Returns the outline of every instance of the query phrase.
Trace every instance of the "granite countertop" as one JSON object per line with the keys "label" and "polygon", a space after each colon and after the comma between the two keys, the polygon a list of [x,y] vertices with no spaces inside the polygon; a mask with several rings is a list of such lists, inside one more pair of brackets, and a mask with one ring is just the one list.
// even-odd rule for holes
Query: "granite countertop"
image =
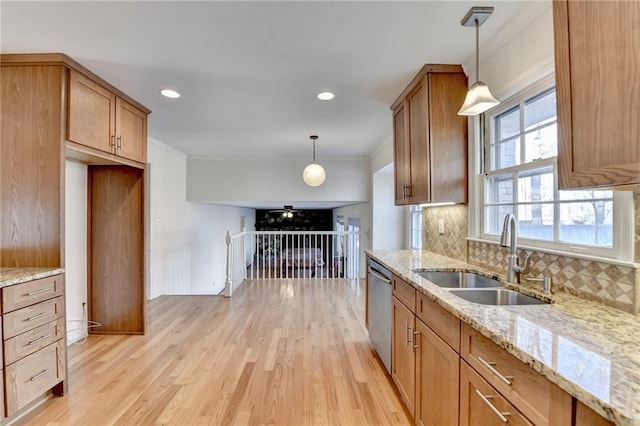
{"label": "granite countertop", "polygon": [[491,276],[496,275],[460,261],[425,251],[384,251],[370,250],[369,254],[419,291],[436,302],[554,383],[603,416],[618,424],[640,426],[640,317],[561,292],[543,297],[540,286],[520,285],[506,285],[524,293],[548,299],[553,303],[546,305],[489,306],[466,301],[414,273],[414,269],[431,270],[472,271]]}
{"label": "granite countertop", "polygon": [[38,279],[46,278],[52,276],[64,273],[64,269],[51,267],[26,267],[4,268],[0,268],[0,288],[22,283]]}

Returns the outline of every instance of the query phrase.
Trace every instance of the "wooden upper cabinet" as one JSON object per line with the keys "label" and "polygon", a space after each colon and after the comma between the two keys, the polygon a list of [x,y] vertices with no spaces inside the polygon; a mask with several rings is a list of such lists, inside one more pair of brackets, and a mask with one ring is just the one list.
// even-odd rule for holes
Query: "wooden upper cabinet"
{"label": "wooden upper cabinet", "polygon": [[395,205],[404,205],[409,204],[408,192],[411,181],[410,164],[410,151],[408,135],[408,119],[406,103],[402,102],[394,111],[393,119],[394,129],[394,155],[395,177]]}
{"label": "wooden upper cabinet", "polygon": [[107,88],[75,70],[71,70],[69,80],[69,114],[67,139],[78,144],[141,163],[146,163],[147,114],[143,111],[115,94]]}
{"label": "wooden upper cabinet", "polygon": [[412,204],[423,203],[430,202],[430,188],[429,181],[430,173],[429,138],[428,89],[427,82],[425,79],[420,82],[408,96],[409,116],[409,136],[410,156],[411,160],[410,167],[411,181],[408,195]]}
{"label": "wooden upper cabinet", "polygon": [[610,2],[553,0],[559,142],[558,151],[559,183],[560,188],[580,188],[640,184],[640,85],[638,40],[640,40],[640,1]]}
{"label": "wooden upper cabinet", "polygon": [[394,145],[396,205],[446,202],[467,203],[467,117],[456,115],[464,100],[467,89],[467,78],[459,65],[425,65],[390,108],[394,111]]}
{"label": "wooden upper cabinet", "polygon": [[139,162],[146,162],[147,120],[147,114],[124,100],[116,98],[116,154]]}
{"label": "wooden upper cabinet", "polygon": [[70,70],[68,121],[68,140],[106,152],[114,153],[115,139],[115,112],[116,96],[111,92],[75,70]]}

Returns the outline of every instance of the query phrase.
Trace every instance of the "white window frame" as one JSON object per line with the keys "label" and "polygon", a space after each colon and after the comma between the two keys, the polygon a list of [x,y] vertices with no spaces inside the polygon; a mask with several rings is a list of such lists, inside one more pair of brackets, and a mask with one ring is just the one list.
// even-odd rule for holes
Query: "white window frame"
{"label": "white window frame", "polygon": [[[423,236],[424,229],[423,222],[424,218],[423,213],[423,207],[420,205],[411,205],[408,210],[409,212],[409,248],[413,250],[421,250],[423,243]],[[419,219],[416,223],[418,224],[418,228],[414,228],[414,217],[418,217]]]}
{"label": "white window frame", "polygon": [[[532,239],[520,237],[518,243],[520,247],[541,250],[549,253],[594,259],[600,259],[608,261],[615,260],[625,263],[633,263],[633,236],[634,232],[633,205],[633,196],[632,191],[613,191],[613,244],[611,248],[572,244],[563,242]],[[480,241],[499,242],[499,235],[485,233],[485,208],[487,197],[485,190],[485,171],[491,163],[490,144],[495,130],[492,124],[493,118],[511,109],[515,106],[555,86],[554,76],[551,75],[503,102],[497,107],[485,113],[480,123],[484,123],[484,128],[479,129],[483,137],[480,142],[480,173],[475,180],[478,197],[478,206],[476,210],[479,214],[478,228]],[[542,167],[546,165],[553,167],[555,180],[554,199],[555,219],[559,218],[559,212],[557,176],[557,157],[535,161]],[[513,172],[515,176],[519,171],[528,170],[529,163],[503,168],[501,172]],[[558,231],[559,221],[554,219],[554,236]],[[516,194],[516,181],[514,181],[514,197]]]}

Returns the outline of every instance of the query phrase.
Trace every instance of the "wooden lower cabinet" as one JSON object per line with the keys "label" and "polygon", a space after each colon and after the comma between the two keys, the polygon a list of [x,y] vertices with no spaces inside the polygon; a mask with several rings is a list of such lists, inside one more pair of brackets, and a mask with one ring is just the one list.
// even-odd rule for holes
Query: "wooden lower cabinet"
{"label": "wooden lower cabinet", "polygon": [[4,386],[0,386],[4,392],[5,409],[1,412],[10,418],[20,416],[31,403],[51,391],[60,396],[65,392],[67,378],[66,372],[67,366],[65,330],[64,285],[64,275],[60,274],[52,277],[30,281],[2,288],[2,342],[0,356],[4,370]]}
{"label": "wooden lower cabinet", "polygon": [[460,373],[460,426],[502,426],[507,423],[510,425],[533,425],[507,400],[503,397],[487,382],[465,362],[461,360]]}
{"label": "wooden lower cabinet", "polygon": [[65,378],[65,340],[58,341],[19,361],[7,366],[5,374],[6,386],[7,415],[13,414],[53,387]]}
{"label": "wooden lower cabinet", "polygon": [[578,401],[576,401],[575,412],[575,419],[574,426],[613,426],[614,424],[601,416],[590,408]]}
{"label": "wooden lower cabinet", "polygon": [[416,391],[415,422],[419,425],[448,426],[457,426],[459,415],[458,407],[459,393],[459,355],[420,320],[416,320],[416,347],[416,365],[415,369],[416,381]]}
{"label": "wooden lower cabinet", "polygon": [[414,416],[415,406],[415,351],[413,342],[415,323],[414,313],[405,306],[393,295],[392,300],[392,377],[398,389],[402,399],[412,416]]}
{"label": "wooden lower cabinet", "polygon": [[560,388],[468,325],[464,324],[462,328],[461,355],[466,362],[476,370],[479,374],[522,412],[526,417],[539,426],[570,426],[572,419],[572,397]]}
{"label": "wooden lower cabinet", "polygon": [[436,302],[420,292],[398,277],[394,276],[392,292],[392,357],[391,375],[403,402],[417,425],[444,426],[480,426],[503,425],[573,426],[608,425],[612,424],[540,374],[454,315]]}

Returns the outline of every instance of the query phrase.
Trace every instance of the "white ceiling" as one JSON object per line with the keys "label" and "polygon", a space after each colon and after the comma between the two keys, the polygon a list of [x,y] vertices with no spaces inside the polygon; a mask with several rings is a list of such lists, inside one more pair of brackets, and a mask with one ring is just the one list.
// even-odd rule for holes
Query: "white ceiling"
{"label": "white ceiling", "polygon": [[[62,51],[152,110],[149,123],[149,135],[191,156],[231,156],[310,157],[309,135],[318,134],[318,157],[368,156],[392,137],[390,105],[424,63],[465,63],[474,58],[475,30],[459,25],[470,6],[495,6],[495,12],[480,30],[481,46],[507,29],[513,30],[513,18],[532,11],[532,2],[489,1],[480,3],[465,1],[380,2],[274,1],[243,2],[127,1],[18,2],[0,1],[0,44],[2,53]],[[171,87],[183,93],[179,100],[168,100],[159,95],[160,88]],[[325,90],[336,92],[334,101],[318,101],[314,95]]]}

